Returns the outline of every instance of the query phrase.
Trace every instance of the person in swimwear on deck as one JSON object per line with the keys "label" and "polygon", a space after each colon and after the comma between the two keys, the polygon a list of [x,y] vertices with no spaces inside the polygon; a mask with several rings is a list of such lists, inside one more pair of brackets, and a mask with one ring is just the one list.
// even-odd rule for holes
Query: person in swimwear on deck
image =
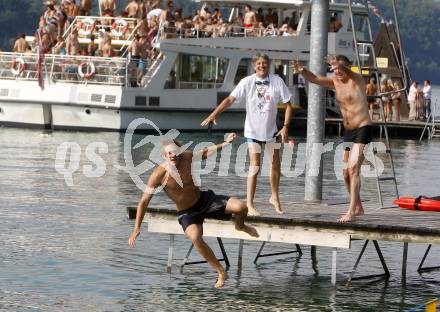
{"label": "person in swimwear on deck", "polygon": [[204,159],[232,142],[236,137],[236,133],[230,133],[223,143],[208,147],[200,151],[179,151],[180,144],[176,141],[168,141],[162,142],[162,155],[166,161],[157,167],[150,176],[145,190],[138,204],[135,225],[127,243],[133,247],[140,232],[141,225],[147,208],[157,188],[162,185],[166,193],[174,202],[178,211],[178,221],[181,225],[185,234],[192,242],[198,251],[217,272],[218,277],[214,287],[219,288],[223,287],[228,276],[223,267],[216,258],[213,252],[203,239],[203,223],[205,216],[217,219],[230,219],[234,213],[235,228],[240,231],[244,231],[251,236],[258,237],[256,229],[244,223],[247,213],[247,206],[237,198],[221,195],[216,195],[212,190],[202,191],[194,184],[192,173],[192,161],[198,159]]}
{"label": "person in swimwear on deck", "polygon": [[366,93],[366,89],[364,80],[362,76],[353,72],[350,67],[350,62],[346,56],[342,55],[335,56],[329,56],[325,59],[334,73],[334,77],[325,77],[317,76],[300,65],[299,61],[293,61],[293,68],[298,72],[308,81],[322,86],[327,88],[334,89],[336,94],[336,99],[339,103],[343,119],[345,131],[344,141],[346,144],[353,143],[352,147],[346,146],[344,153],[344,167],[343,171],[344,179],[350,198],[350,204],[347,213],[338,220],[340,222],[347,222],[352,220],[357,216],[363,215],[364,213],[360,197],[360,179],[359,175],[361,166],[364,159],[364,147],[372,141],[372,122],[369,114]]}
{"label": "person in swimwear on deck", "polygon": [[252,7],[248,4],[245,5],[245,10],[244,21],[243,25],[245,29],[246,34],[248,35],[253,33],[253,30],[257,23],[256,16],[255,12],[252,11]]}

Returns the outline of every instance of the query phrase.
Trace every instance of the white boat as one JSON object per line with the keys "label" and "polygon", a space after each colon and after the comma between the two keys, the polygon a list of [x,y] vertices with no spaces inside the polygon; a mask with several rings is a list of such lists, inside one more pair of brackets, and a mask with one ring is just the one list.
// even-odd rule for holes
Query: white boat
{"label": "white boat", "polygon": [[[272,60],[270,72],[282,75],[289,87],[294,91],[292,73],[288,63],[295,58],[307,63],[309,59],[311,1],[293,0],[274,1],[270,0],[240,1],[229,0],[202,2],[210,7],[230,8],[231,21],[246,2],[256,8],[273,8],[278,14],[280,22],[285,16],[293,16],[297,25],[296,36],[249,36],[247,32],[237,27],[221,36],[202,38],[197,30],[189,38],[179,35],[167,36],[165,28],[161,29],[156,40],[156,54],[150,63],[140,86],[131,87],[131,61],[125,50],[133,38],[135,30],[124,38],[114,38],[113,47],[121,50],[123,57],[104,58],[100,57],[53,55],[48,53],[42,57],[37,53],[18,54],[14,53],[0,53],[0,124],[9,126],[40,127],[60,129],[109,130],[123,131],[134,118],[142,117],[151,119],[160,129],[203,130],[199,122],[228,95],[241,78],[252,73],[251,57],[258,52],[267,53]],[[329,14],[338,16],[342,23],[342,28],[337,32],[328,32],[328,51],[332,54],[343,54],[354,59],[353,37],[347,4],[331,2]],[[242,129],[245,111],[245,105],[235,104],[221,116],[216,126],[218,130]],[[354,14],[359,22],[356,31],[361,39],[364,29],[365,6],[353,5]],[[74,27],[80,30],[86,19],[99,23],[104,17],[84,17],[78,16],[66,33],[65,38]],[[80,43],[87,44],[90,33],[80,35]],[[99,38],[100,28],[95,27],[95,37]],[[131,19],[124,19],[128,25]]]}

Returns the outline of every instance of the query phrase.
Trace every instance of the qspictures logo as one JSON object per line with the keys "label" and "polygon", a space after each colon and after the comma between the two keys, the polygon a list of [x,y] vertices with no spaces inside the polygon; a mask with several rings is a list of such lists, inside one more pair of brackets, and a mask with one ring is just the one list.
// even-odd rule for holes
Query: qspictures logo
{"label": "qspictures logo", "polygon": [[[146,188],[146,184],[140,176],[151,171],[156,167],[164,164],[166,160],[161,153],[162,142],[171,142],[179,137],[180,131],[173,129],[164,134],[151,120],[144,118],[138,118],[131,122],[124,135],[124,146],[123,153],[124,165],[116,164],[107,164],[101,156],[109,152],[108,144],[104,142],[92,142],[87,145],[84,152],[86,157],[90,163],[82,165],[82,174],[88,178],[98,178],[104,176],[109,165],[128,174],[135,185],[143,192]],[[337,179],[342,181],[343,177],[342,169],[348,166],[342,162],[343,151],[347,144],[334,142],[320,143],[281,144],[273,142],[264,145],[264,151],[262,159],[260,172],[262,176],[270,176],[271,164],[274,151],[279,149],[281,158],[281,173],[284,177],[293,178],[301,176],[305,171],[307,159],[312,160],[314,164],[320,163],[325,153],[334,152],[333,163],[333,169]],[[205,160],[194,157],[192,164],[192,173],[195,184],[201,187],[201,176],[215,174],[222,178],[232,175],[244,177],[257,172],[260,168],[248,165],[248,143],[244,142],[238,146],[234,155],[232,144],[225,146],[220,152],[220,157],[217,163],[218,152],[214,151],[212,155]],[[70,187],[74,186],[74,174],[80,170],[80,163],[82,152],[81,146],[76,142],[68,141],[60,144],[57,148],[55,163],[55,170],[64,177],[65,184]],[[361,168],[361,176],[369,178],[380,176],[384,171],[384,164],[378,154],[386,152],[386,145],[381,142],[370,142],[363,151],[366,160]],[[145,155],[145,160],[135,166],[133,159],[133,152],[146,145],[152,146],[151,153]],[[157,133],[147,135],[140,141],[133,145],[134,132],[142,125],[150,127]],[[213,142],[199,142],[191,149],[196,152],[216,144]],[[190,141],[178,148],[178,154],[188,150],[193,145],[194,141]],[[177,170],[170,170],[170,175],[181,185],[181,180]],[[310,176],[318,176],[320,167],[316,166],[307,172]],[[161,187],[157,188],[155,192],[161,191],[166,183],[164,180]],[[373,153],[374,148],[378,153]],[[218,165],[218,171],[214,172]]]}

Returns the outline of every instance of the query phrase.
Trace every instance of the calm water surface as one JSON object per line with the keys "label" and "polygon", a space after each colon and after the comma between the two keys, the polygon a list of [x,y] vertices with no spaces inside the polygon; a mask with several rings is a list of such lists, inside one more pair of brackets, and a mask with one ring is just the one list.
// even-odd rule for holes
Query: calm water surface
{"label": "calm water surface", "polygon": [[[339,284],[335,289],[330,286],[331,248],[318,248],[317,272],[313,270],[309,247],[304,247],[304,255],[298,259],[294,256],[264,259],[256,266],[252,261],[259,247],[259,243],[245,242],[244,268],[239,272],[236,267],[238,242],[234,240],[225,240],[225,246],[232,263],[226,287],[219,291],[212,288],[216,274],[206,265],[189,266],[181,273],[176,267],[171,275],[165,272],[168,248],[168,236],[148,233],[145,228],[135,249],[130,249],[126,243],[134,222],[126,218],[126,207],[136,205],[140,193],[126,172],[114,168],[116,164],[123,165],[123,136],[116,133],[89,133],[63,132],[45,133],[41,131],[1,128],[0,133],[0,310],[7,311],[290,311],[402,311],[440,295],[440,271],[418,275],[416,269],[426,245],[410,244],[407,288],[403,288],[400,279],[402,245],[397,243],[381,243],[391,274],[389,282],[355,282],[351,288],[345,288],[342,282],[360,250],[363,242],[355,242],[352,249],[338,253]],[[408,195],[439,195],[440,141],[418,143],[412,140],[394,140],[393,145],[400,193]],[[74,186],[68,187],[63,178],[54,168],[57,147],[64,141],[77,142],[82,149],[80,167],[73,177]],[[84,165],[91,165],[84,152],[88,144],[97,141],[106,142],[109,153],[101,155],[107,165],[105,176],[87,179],[82,172]],[[215,173],[202,179],[202,185],[211,187],[219,192],[245,198],[245,177],[218,177]],[[343,196],[345,191],[342,181],[337,179],[333,167],[333,153],[327,153],[325,159],[324,197]],[[304,175],[294,179],[281,178],[282,201],[302,200],[304,193]],[[381,272],[376,253],[371,252],[361,261],[361,271],[372,273]],[[220,142],[222,135],[182,134],[183,140]],[[363,179],[362,195],[376,201],[375,179]],[[260,178],[256,198],[267,200],[270,188],[266,178]],[[176,258],[182,258],[190,244],[181,236],[177,236]],[[427,265],[440,264],[440,247],[434,247]],[[134,151],[135,162],[140,163],[149,152],[149,146]],[[271,244],[266,251],[287,250],[290,246]],[[153,198],[152,205],[168,201],[162,193]],[[208,239],[217,254],[218,250],[214,240]],[[242,143],[242,139],[234,144],[234,150]],[[392,188],[387,188],[386,195],[391,196]],[[191,259],[199,259],[194,252]],[[135,136],[138,142],[143,136]]]}

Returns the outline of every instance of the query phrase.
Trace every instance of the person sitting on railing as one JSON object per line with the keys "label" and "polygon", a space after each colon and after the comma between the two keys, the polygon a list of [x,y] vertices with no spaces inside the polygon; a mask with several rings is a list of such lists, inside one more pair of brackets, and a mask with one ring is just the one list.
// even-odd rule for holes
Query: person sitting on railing
{"label": "person sitting on railing", "polygon": [[92,0],[81,0],[80,5],[80,15],[83,16],[89,16],[92,8]]}
{"label": "person sitting on railing", "polygon": [[13,51],[13,52],[18,53],[26,53],[28,48],[28,45],[25,39],[25,34],[23,33],[21,33],[16,40],[14,44]]}
{"label": "person sitting on railing", "polygon": [[264,35],[265,36],[277,36],[278,32],[279,31],[275,28],[273,23],[271,23],[265,28]]}
{"label": "person sitting on railing", "polygon": [[254,27],[256,24],[256,16],[254,12],[252,11],[252,7],[248,4],[246,4],[245,7],[245,12],[243,25],[245,29],[245,34],[248,35],[254,35]]}
{"label": "person sitting on railing", "polygon": [[130,0],[130,1],[126,7],[125,8],[126,13],[127,11],[128,17],[129,18],[137,18],[138,15],[139,5],[137,0]]}
{"label": "person sitting on railing", "polygon": [[80,44],[78,38],[78,32],[75,28],[70,34],[67,39],[66,45],[66,49],[67,55],[76,56],[74,55],[79,55],[80,51]]}

